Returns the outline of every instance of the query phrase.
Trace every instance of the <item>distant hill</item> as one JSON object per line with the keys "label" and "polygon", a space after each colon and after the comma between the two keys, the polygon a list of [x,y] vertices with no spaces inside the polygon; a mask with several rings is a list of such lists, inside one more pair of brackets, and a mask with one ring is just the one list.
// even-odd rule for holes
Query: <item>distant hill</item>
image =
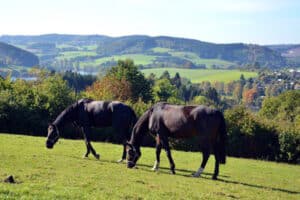
{"label": "distant hill", "polygon": [[300,44],[295,44],[297,45],[272,45],[266,46],[269,48],[275,51],[278,51],[281,55],[287,59],[287,63],[291,65],[300,66]]}
{"label": "distant hill", "polygon": [[1,36],[0,41],[12,44],[21,47],[37,54],[42,62],[54,68],[58,66],[58,61],[62,60],[67,61],[68,66],[77,64],[77,67],[94,67],[114,65],[116,59],[127,57],[137,60],[137,64],[141,64],[147,67],[169,67],[192,68],[214,67],[219,68],[233,68],[238,66],[257,65],[263,67],[276,68],[285,67],[287,63],[286,57],[282,56],[280,51],[264,46],[240,43],[228,44],[219,44],[211,43],[190,39],[163,36],[157,37],[153,37],[141,35],[135,35],[120,37],[111,37],[100,35],[71,35],[49,34],[48,35],[32,36]]}
{"label": "distant hill", "polygon": [[32,53],[29,52],[11,45],[1,42],[0,43],[0,67],[3,66],[19,66],[30,67],[35,66],[39,64],[39,60],[37,56]]}

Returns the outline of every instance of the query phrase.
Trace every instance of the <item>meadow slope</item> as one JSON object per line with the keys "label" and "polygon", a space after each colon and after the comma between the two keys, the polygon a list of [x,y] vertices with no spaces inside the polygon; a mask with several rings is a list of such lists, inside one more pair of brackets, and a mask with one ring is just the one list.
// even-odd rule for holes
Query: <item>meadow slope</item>
{"label": "meadow slope", "polygon": [[218,81],[221,82],[225,82],[225,83],[236,80],[240,80],[239,79],[242,73],[243,74],[245,78],[256,77],[257,77],[257,73],[255,72],[244,71],[236,70],[223,70],[219,69],[215,70],[211,69],[191,69],[171,68],[153,68],[149,69],[144,69],[141,71],[145,74],[146,78],[150,73],[152,73],[156,75],[156,77],[160,77],[163,73],[163,72],[167,70],[173,78],[177,71],[179,73],[181,77],[184,77],[189,79],[194,83],[200,83],[204,81],[214,82]]}
{"label": "meadow slope", "polygon": [[[211,199],[300,199],[300,166],[246,159],[228,158],[227,164],[221,166],[219,180],[215,181],[211,180],[211,175],[213,171],[214,159],[210,158],[205,172],[201,178],[191,178],[191,173],[199,167],[201,157],[199,153],[172,151],[176,165],[177,175],[169,174],[167,159],[163,151],[161,162],[161,171],[152,173],[151,168],[155,157],[153,148],[142,148],[143,155],[138,164],[138,169],[127,169],[125,164],[118,164],[114,161],[120,158],[122,146],[105,143],[93,143],[95,148],[101,155],[100,161],[92,157],[83,160],[82,156],[85,152],[85,147],[83,141],[67,140],[61,139],[52,150],[45,149],[45,138],[16,135],[0,134],[0,199],[198,199],[202,198]],[[13,175],[17,181],[16,185],[2,182],[9,175]]]}

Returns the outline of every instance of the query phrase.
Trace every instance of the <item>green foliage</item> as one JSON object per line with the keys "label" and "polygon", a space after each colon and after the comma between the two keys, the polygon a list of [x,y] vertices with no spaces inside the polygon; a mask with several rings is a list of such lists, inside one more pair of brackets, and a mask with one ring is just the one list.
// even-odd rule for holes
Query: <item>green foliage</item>
{"label": "green foliage", "polygon": [[274,126],[264,122],[264,120],[254,115],[248,110],[241,106],[226,110],[224,114],[226,121],[228,133],[228,154],[233,156],[258,158],[272,160],[278,159],[279,149],[278,135]]}
{"label": "green foliage", "polygon": [[136,101],[140,98],[145,102],[151,101],[152,99],[152,93],[151,89],[150,84],[144,76],[138,69],[138,68],[134,63],[132,60],[128,59],[126,60],[120,60],[118,61],[118,65],[109,70],[107,74],[108,76],[112,76],[117,77],[120,81],[123,77],[130,83],[131,91],[131,99],[132,101]]}
{"label": "green foliage", "polygon": [[1,130],[10,132],[25,133],[36,135],[42,135],[46,129],[47,123],[54,119],[61,111],[74,101],[74,95],[71,90],[61,76],[57,75],[53,75],[44,77],[33,82],[29,82],[19,79],[12,83],[8,78],[1,81],[1,84],[5,83],[5,87],[0,88],[0,114],[1,112],[0,118]]}
{"label": "green foliage", "polygon": [[300,163],[300,133],[299,129],[298,131],[294,129],[290,128],[285,128],[285,130],[282,130],[280,134],[279,134],[280,154],[280,160],[285,162]]}
{"label": "green foliage", "polygon": [[178,92],[177,88],[173,85],[171,83],[169,79],[165,78],[164,78],[156,81],[154,86],[153,88],[154,98],[157,103],[159,101],[163,101],[167,102],[171,97],[176,98],[177,98],[178,94]]}
{"label": "green foliage", "polygon": [[277,97],[271,97],[267,98],[263,101],[261,110],[259,111],[260,115],[266,117],[270,119],[282,120],[286,121],[293,122],[295,121],[296,117],[300,115],[300,100],[299,102],[300,96],[300,91],[296,91],[292,90],[293,91],[287,91],[281,94]]}

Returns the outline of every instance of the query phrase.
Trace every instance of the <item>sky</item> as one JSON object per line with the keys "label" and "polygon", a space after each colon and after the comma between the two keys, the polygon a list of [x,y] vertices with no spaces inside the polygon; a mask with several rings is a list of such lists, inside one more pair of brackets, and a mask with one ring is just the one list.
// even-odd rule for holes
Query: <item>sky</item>
{"label": "sky", "polygon": [[188,38],[217,43],[234,43],[239,42],[261,44],[289,44],[300,43],[300,0],[0,0],[0,35],[36,35],[53,33],[68,34],[80,34],[84,35],[95,34],[112,36],[137,35],[162,36],[160,35]]}

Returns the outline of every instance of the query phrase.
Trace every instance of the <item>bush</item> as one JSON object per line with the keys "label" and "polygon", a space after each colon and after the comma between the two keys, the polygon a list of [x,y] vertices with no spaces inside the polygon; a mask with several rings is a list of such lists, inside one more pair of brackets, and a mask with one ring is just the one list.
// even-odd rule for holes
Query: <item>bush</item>
{"label": "bush", "polygon": [[280,157],[280,161],[295,163],[300,163],[300,133],[293,129],[285,129],[287,130],[283,130],[279,135],[280,153],[279,159]]}

